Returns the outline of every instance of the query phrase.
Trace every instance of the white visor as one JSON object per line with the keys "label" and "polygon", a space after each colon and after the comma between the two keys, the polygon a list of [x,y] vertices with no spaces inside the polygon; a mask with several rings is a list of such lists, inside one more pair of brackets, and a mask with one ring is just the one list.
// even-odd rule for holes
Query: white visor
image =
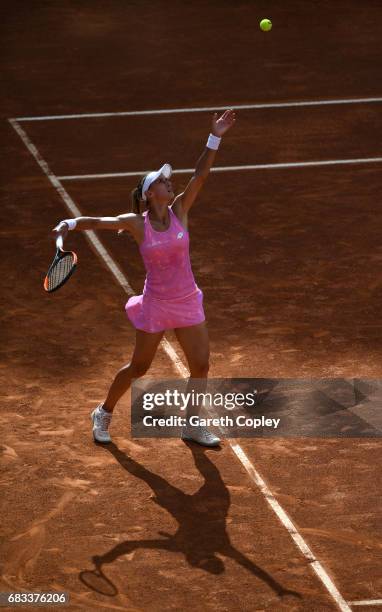
{"label": "white visor", "polygon": [[162,175],[166,178],[170,177],[172,173],[172,168],[170,164],[166,163],[157,171],[150,172],[146,177],[143,184],[142,189],[142,198],[145,202],[147,200],[146,196],[146,192],[147,192],[151,184]]}

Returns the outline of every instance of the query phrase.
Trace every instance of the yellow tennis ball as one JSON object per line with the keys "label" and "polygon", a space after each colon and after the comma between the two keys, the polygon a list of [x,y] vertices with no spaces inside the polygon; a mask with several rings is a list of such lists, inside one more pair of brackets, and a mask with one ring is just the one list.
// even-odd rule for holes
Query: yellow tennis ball
{"label": "yellow tennis ball", "polygon": [[270,31],[272,28],[272,22],[268,19],[262,19],[260,22],[260,27],[262,31]]}

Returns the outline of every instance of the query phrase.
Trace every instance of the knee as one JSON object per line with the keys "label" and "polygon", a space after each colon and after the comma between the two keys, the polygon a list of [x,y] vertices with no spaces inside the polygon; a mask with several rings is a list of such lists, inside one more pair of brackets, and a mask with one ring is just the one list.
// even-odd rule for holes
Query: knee
{"label": "knee", "polygon": [[131,378],[138,378],[144,376],[148,370],[150,366],[151,365],[145,362],[134,362],[134,361],[130,363],[128,367]]}

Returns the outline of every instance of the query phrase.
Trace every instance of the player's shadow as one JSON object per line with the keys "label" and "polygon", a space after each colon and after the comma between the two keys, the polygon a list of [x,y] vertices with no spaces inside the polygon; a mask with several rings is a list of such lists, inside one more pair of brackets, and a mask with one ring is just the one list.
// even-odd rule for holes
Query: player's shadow
{"label": "player's shadow", "polygon": [[[187,494],[168,482],[162,477],[152,472],[121,451],[115,444],[111,443],[106,447],[126,471],[146,482],[154,492],[154,501],[172,515],[180,526],[174,534],[159,531],[160,538],[133,540],[127,540],[120,543],[104,554],[92,557],[95,567],[93,574],[104,576],[102,566],[113,562],[120,557],[140,548],[159,549],[177,553],[182,553],[189,564],[217,576],[225,571],[225,566],[220,556],[232,559],[259,579],[265,582],[278,596],[293,595],[300,598],[300,594],[284,587],[264,569],[252,561],[232,545],[226,529],[226,520],[230,504],[230,494],[218,470],[206,453],[205,449],[192,443],[186,443],[193,455],[196,467],[204,478],[204,483],[195,494]],[[117,594],[116,590],[99,589],[88,581],[87,585],[101,593],[111,595]]]}

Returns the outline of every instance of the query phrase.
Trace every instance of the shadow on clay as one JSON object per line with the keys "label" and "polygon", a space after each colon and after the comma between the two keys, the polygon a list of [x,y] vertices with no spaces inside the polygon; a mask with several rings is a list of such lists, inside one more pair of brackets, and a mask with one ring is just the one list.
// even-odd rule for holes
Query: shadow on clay
{"label": "shadow on clay", "polygon": [[248,558],[231,544],[226,528],[226,520],[230,504],[230,495],[215,464],[210,460],[205,450],[191,443],[186,443],[193,455],[196,467],[202,475],[205,482],[195,494],[187,494],[171,484],[162,477],[152,472],[121,451],[115,444],[111,443],[105,449],[111,453],[125,470],[146,482],[154,492],[154,501],[172,515],[179,524],[176,533],[159,532],[160,538],[135,540],[127,540],[120,543],[104,554],[92,557],[95,569],[91,571],[84,571],[79,574],[80,580],[86,585],[99,593],[110,596],[116,596],[118,591],[102,571],[102,566],[113,562],[121,556],[127,555],[140,548],[163,550],[183,554],[190,566],[198,568],[215,575],[221,574],[226,570],[221,556],[232,559],[268,585],[280,597],[290,595],[301,598],[299,593],[285,588],[267,572]]}

